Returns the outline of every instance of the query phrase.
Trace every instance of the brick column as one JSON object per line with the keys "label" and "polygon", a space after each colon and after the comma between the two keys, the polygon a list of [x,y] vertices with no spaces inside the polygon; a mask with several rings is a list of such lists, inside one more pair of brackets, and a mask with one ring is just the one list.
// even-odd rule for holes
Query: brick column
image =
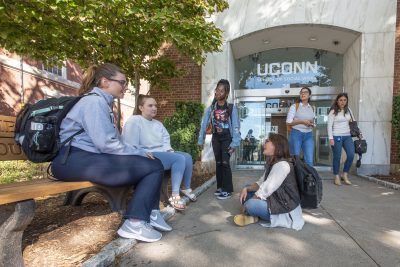
{"label": "brick column", "polygon": [[[394,75],[393,92],[393,96],[399,96],[400,94],[400,0],[397,0],[397,5],[396,28],[395,50],[394,69]],[[400,146],[399,142],[395,139],[395,134],[392,127],[391,149],[391,164],[400,164]]]}
{"label": "brick column", "polygon": [[158,104],[158,112],[157,119],[162,121],[167,117],[171,116],[175,111],[175,101],[188,101],[201,102],[201,66],[199,66],[188,57],[179,53],[175,46],[167,45],[161,49],[166,56],[174,61],[179,69],[183,69],[186,73],[185,75],[177,78],[171,79],[168,82],[170,87],[169,91],[158,89],[160,88],[151,87],[150,93],[156,100]]}

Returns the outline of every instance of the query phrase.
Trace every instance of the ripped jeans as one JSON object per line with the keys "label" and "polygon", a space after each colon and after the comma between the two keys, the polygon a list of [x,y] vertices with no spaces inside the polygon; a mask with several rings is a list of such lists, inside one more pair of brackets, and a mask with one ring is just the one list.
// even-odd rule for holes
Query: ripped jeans
{"label": "ripped jeans", "polygon": [[215,133],[212,136],[212,145],[216,163],[216,172],[217,188],[221,188],[222,191],[230,193],[233,192],[232,174],[229,161],[230,161],[230,155],[228,152],[230,143],[232,142],[232,138],[229,132]]}

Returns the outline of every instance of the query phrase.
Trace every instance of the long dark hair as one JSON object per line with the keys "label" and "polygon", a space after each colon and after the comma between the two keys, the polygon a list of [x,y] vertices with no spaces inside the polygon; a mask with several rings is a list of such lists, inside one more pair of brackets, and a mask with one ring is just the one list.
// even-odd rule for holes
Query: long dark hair
{"label": "long dark hair", "polygon": [[[309,94],[309,97],[307,102],[309,103],[310,101],[312,92],[310,88],[308,87],[302,87],[300,90],[300,94],[303,89],[304,89],[308,90]],[[301,98],[300,96],[302,95],[300,95],[297,101],[299,103],[301,102]]]}
{"label": "long dark hair", "polygon": [[338,102],[339,98],[344,97],[347,99],[346,106],[345,104],[344,111],[345,115],[348,111],[348,94],[346,93],[341,93],[339,94],[338,94],[335,100],[330,109],[331,110],[329,111],[334,110],[334,114],[335,116],[339,113],[340,109],[338,105]]}
{"label": "long dark hair", "polygon": [[111,78],[120,73],[124,74],[123,73],[118,66],[115,65],[110,63],[104,63],[106,64],[97,65],[93,65],[88,68],[83,77],[80,89],[79,90],[79,95],[82,95],[90,91],[95,87],[100,85],[101,78]]}
{"label": "long dark hair", "polygon": [[271,166],[280,161],[285,160],[289,160],[290,158],[289,146],[287,138],[283,135],[270,132],[268,138],[265,142],[270,142],[274,145],[275,149],[274,155],[269,157],[269,159],[267,163]]}
{"label": "long dark hair", "polygon": [[[219,86],[221,85],[223,86],[226,93],[226,97],[228,97],[230,92],[230,84],[228,80],[224,79],[220,79],[217,84],[214,91],[216,91]],[[214,106],[217,101],[215,97],[214,98],[211,105]]]}

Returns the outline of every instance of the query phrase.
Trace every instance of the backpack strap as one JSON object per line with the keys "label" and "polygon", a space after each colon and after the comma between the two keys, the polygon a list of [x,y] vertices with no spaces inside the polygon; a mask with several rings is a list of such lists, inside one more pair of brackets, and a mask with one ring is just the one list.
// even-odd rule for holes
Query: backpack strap
{"label": "backpack strap", "polygon": [[296,113],[299,107],[299,104],[301,103],[297,102],[295,104],[295,111]]}
{"label": "backpack strap", "polygon": [[354,121],[354,118],[352,112],[350,108],[348,108],[349,114],[350,112],[351,121]]}

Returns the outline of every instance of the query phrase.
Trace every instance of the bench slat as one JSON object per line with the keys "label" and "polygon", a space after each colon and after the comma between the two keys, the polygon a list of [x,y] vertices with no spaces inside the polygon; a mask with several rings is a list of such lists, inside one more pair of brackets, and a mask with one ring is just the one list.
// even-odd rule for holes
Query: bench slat
{"label": "bench slat", "polygon": [[72,182],[54,181],[46,179],[42,179],[40,180],[9,184],[0,186],[0,205],[10,203],[46,196],[48,195],[62,193],[94,186],[95,184],[86,181],[82,182]]}

